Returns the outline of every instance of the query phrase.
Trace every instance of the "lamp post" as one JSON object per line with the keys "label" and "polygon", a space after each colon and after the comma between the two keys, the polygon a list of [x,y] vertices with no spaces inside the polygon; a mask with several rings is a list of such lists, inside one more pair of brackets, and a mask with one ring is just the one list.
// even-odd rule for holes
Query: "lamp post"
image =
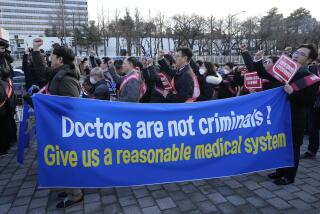
{"label": "lamp post", "polygon": [[242,13],[246,12],[247,11],[243,11],[239,12],[233,15],[232,14],[230,18],[229,33],[230,39],[229,50],[229,54],[230,60],[231,62],[232,48],[232,21],[233,17],[234,17]]}

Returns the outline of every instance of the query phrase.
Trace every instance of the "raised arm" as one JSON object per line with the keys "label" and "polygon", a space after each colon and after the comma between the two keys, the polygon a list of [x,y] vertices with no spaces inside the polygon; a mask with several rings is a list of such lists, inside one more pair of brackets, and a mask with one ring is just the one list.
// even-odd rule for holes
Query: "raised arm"
{"label": "raised arm", "polygon": [[169,76],[174,77],[176,73],[176,71],[174,69],[170,68],[170,67],[165,58],[163,58],[159,60],[158,63],[160,67],[160,71],[162,71],[169,75]]}
{"label": "raised arm", "polygon": [[48,67],[47,66],[47,65],[44,58],[41,54],[40,51],[40,47],[43,43],[43,40],[38,38],[39,39],[34,39],[33,44],[33,50],[32,54],[34,70],[33,68],[32,76],[38,81],[41,82],[49,82],[50,80],[54,75],[54,73],[52,69]]}
{"label": "raised arm", "polygon": [[119,75],[116,71],[114,65],[110,65],[108,71],[110,74],[112,78],[116,83],[116,84],[121,85],[121,84],[123,81],[125,77]]}
{"label": "raised arm", "polygon": [[240,45],[241,54],[243,58],[245,65],[249,72],[253,72],[257,70],[256,69],[254,65],[253,60],[248,50],[247,49],[247,45],[243,44]]}
{"label": "raised arm", "polygon": [[190,66],[195,74],[197,75],[195,76],[199,76],[197,77],[201,76],[200,72],[199,71],[199,67],[193,59],[191,59],[190,62]]}

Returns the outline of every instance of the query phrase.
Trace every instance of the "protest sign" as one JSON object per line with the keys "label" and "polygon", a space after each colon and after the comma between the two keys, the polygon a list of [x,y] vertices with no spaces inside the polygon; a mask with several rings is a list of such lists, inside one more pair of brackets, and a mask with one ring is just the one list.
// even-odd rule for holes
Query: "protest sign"
{"label": "protest sign", "polygon": [[260,79],[257,73],[258,72],[251,72],[249,73],[245,73],[244,76],[244,86],[248,89],[262,89],[262,82],[261,77]]}
{"label": "protest sign", "polygon": [[278,60],[273,67],[272,71],[274,75],[276,75],[281,81],[285,83],[289,83],[290,81],[301,66],[300,64],[292,60],[292,59],[285,55],[282,55]]}

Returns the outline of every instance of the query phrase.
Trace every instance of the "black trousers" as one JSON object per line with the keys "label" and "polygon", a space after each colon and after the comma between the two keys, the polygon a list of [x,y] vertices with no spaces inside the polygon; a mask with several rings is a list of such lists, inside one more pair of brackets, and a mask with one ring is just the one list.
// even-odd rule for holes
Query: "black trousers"
{"label": "black trousers", "polygon": [[320,119],[320,108],[310,108],[308,111],[308,131],[309,139],[308,152],[312,154],[316,154],[319,148],[319,137]]}
{"label": "black trousers", "polygon": [[12,141],[12,130],[10,130],[11,125],[10,116],[9,114],[4,114],[6,115],[0,115],[0,153],[6,152],[9,150],[11,141]]}
{"label": "black trousers", "polygon": [[307,110],[298,106],[291,106],[291,110],[292,128],[293,151],[294,159],[294,166],[292,167],[283,168],[277,169],[277,172],[290,179],[294,179],[296,176],[299,164],[300,154],[300,148],[303,143],[303,140],[305,127],[307,115],[306,116]]}
{"label": "black trousers", "polygon": [[14,116],[15,116],[15,112],[13,112],[9,115],[10,131],[10,141],[11,145],[17,142],[17,127],[16,122]]}

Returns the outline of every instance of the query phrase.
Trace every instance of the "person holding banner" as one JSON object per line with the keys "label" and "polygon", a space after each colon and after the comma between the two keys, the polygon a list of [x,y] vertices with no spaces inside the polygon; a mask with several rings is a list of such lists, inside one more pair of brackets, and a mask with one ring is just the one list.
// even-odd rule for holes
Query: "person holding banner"
{"label": "person holding banner", "polygon": [[[63,47],[59,46],[54,48],[51,58],[51,68],[47,67],[44,58],[40,52],[40,48],[43,44],[43,40],[40,38],[38,38],[33,40],[33,50],[32,55],[34,62],[34,74],[35,78],[39,81],[46,81],[47,85],[40,90],[48,94],[61,96],[78,97],[80,96],[80,85],[79,81],[80,75],[74,64],[75,56],[71,48]],[[57,208],[66,208],[70,206],[83,200],[83,194],[81,189],[76,188],[74,189],[67,189],[63,192],[58,195],[60,197],[65,199],[56,205]]]}
{"label": "person holding banner", "polygon": [[[316,157],[316,153],[318,152],[319,148],[319,138],[320,118],[320,87],[314,105],[309,108],[307,114],[308,118],[308,122],[307,127],[309,140],[308,149],[301,157],[303,159],[312,159]],[[310,72],[320,77],[320,65],[317,63],[320,61],[318,57],[318,60],[313,62],[309,67]]]}
{"label": "person holding banner", "polygon": [[[308,45],[302,45],[293,53],[292,57],[292,61],[302,66],[295,73],[293,72],[289,78],[289,80],[285,82],[284,90],[289,96],[291,107],[292,130],[293,138],[294,160],[294,167],[290,167],[278,169],[275,172],[268,175],[269,178],[274,179],[274,183],[278,185],[286,185],[290,184],[294,182],[295,178],[298,168],[300,156],[300,147],[303,143],[304,129],[306,123],[306,119],[305,110],[310,107],[314,104],[317,92],[318,91],[319,79],[305,79],[311,75],[308,69],[308,65],[318,57],[318,54],[313,45],[306,44]],[[275,79],[277,79],[275,72],[268,72],[270,76],[274,75]],[[282,61],[283,64],[288,61]],[[289,82],[290,78],[292,80]]]}

